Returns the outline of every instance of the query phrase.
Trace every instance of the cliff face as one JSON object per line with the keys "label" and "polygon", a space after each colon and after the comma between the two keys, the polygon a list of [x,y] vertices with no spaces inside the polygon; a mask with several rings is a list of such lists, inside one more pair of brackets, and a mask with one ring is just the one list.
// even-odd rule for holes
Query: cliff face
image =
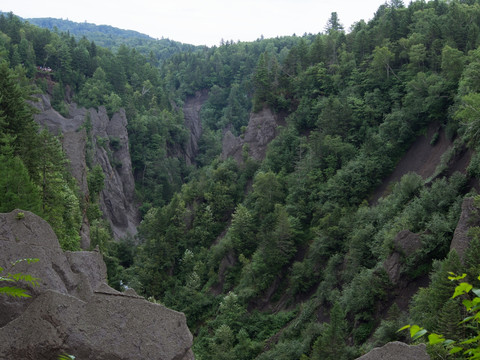
{"label": "cliff face", "polygon": [[263,110],[257,113],[252,113],[250,116],[249,122],[243,137],[236,137],[229,131],[226,132],[223,139],[222,148],[222,159],[226,159],[229,157],[233,157],[239,163],[243,162],[243,147],[248,146],[248,155],[259,162],[264,159],[268,145],[277,135],[277,127],[281,124],[279,119],[269,108],[264,108]]}
{"label": "cliff face", "polygon": [[0,266],[8,268],[11,262],[25,258],[38,258],[39,262],[31,264],[18,263],[13,271],[26,273],[39,278],[39,286],[26,288],[32,297],[28,299],[15,299],[0,294],[0,359],[52,359],[63,353],[75,355],[79,359],[132,359],[185,360],[194,358],[191,350],[192,336],[187,327],[184,314],[170,310],[161,305],[150,303],[132,292],[122,293],[115,291],[106,284],[106,267],[99,252],[62,252],[54,232],[46,222],[32,213],[24,212],[24,216],[19,215],[17,210],[7,214],[0,214]]}
{"label": "cliff face", "polygon": [[458,254],[461,260],[464,260],[465,253],[469,246],[473,236],[469,234],[469,228],[476,226],[480,226],[480,220],[478,215],[480,210],[475,203],[474,198],[468,197],[463,200],[462,207],[462,211],[450,246],[450,250],[455,250]]}
{"label": "cliff face", "polygon": [[[87,145],[87,134],[85,130],[85,124],[88,118],[91,122],[90,136],[93,144],[92,159],[92,165],[99,164],[102,168],[105,178],[105,185],[100,197],[101,209],[111,225],[115,238],[120,238],[129,234],[136,235],[136,228],[139,223],[138,209],[134,199],[134,192],[135,188],[128,142],[127,119],[123,110],[115,113],[110,120],[104,107],[100,107],[98,111],[93,109],[77,108],[75,104],[71,104],[68,118],[64,117],[52,108],[48,96],[42,95],[39,102],[33,104],[41,111],[34,117],[37,122],[54,134],[61,135],[64,149],[70,161],[70,171],[75,178],[84,197],[88,198],[86,155]],[[89,232],[87,219],[85,217],[82,229],[82,248],[89,248]]]}
{"label": "cliff face", "polygon": [[[140,221],[137,206],[134,200],[135,186],[128,142],[127,121],[123,108],[120,112],[115,113],[110,120],[104,107],[100,107],[98,112],[92,110],[89,111],[92,123],[92,134],[94,142],[95,155],[94,156],[94,164],[100,164],[105,175],[105,186],[101,194],[100,203],[102,211],[110,221],[115,237],[119,238],[129,234],[136,234],[136,228]],[[103,146],[98,143],[103,141]]]}
{"label": "cliff face", "polygon": [[198,92],[193,96],[187,98],[184,104],[183,109],[185,124],[190,133],[190,137],[185,146],[184,154],[187,165],[191,165],[194,161],[195,157],[198,152],[198,143],[202,133],[202,128],[200,116],[200,111],[203,105],[208,100],[208,91],[204,91]]}

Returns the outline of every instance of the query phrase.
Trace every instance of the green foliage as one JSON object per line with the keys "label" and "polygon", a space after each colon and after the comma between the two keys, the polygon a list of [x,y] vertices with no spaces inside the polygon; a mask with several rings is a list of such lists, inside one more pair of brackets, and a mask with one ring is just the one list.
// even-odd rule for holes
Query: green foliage
{"label": "green foliage", "polygon": [[438,315],[449,298],[454,288],[454,284],[448,280],[448,273],[460,271],[460,264],[458,256],[455,252],[451,252],[446,260],[442,262],[434,262],[434,270],[431,276],[431,285],[427,288],[421,289],[413,298],[411,312],[411,316],[414,321],[422,324],[434,331],[438,331],[439,321]]}
{"label": "green foliage", "polygon": [[[22,273],[11,273],[15,266],[21,263],[25,263],[30,264],[35,263],[39,261],[39,259],[33,258],[26,258],[17,260],[11,263],[9,268],[7,269],[0,267],[0,273],[7,272],[5,275],[0,275],[0,281],[8,283],[15,283],[15,284],[24,282],[33,287],[37,286],[40,279],[35,278],[30,275]],[[20,298],[31,297],[25,289],[12,285],[8,286],[0,287],[0,294],[4,294],[11,297],[18,297]]]}
{"label": "green foliage", "polygon": [[69,111],[68,107],[65,102],[65,96],[64,87],[62,83],[56,83],[53,87],[52,102],[51,100],[52,107],[65,117],[68,117]]}
{"label": "green foliage", "polygon": [[[156,43],[108,28],[110,50],[96,45],[107,43],[106,35],[95,34],[89,39],[71,36],[90,29],[90,24],[72,24],[70,33],[43,31],[12,16],[0,16],[0,56],[6,60],[0,67],[0,132],[1,180],[0,205],[36,211],[51,222],[64,247],[74,248],[80,224],[79,198],[71,180],[61,169],[67,165],[57,140],[37,131],[27,101],[33,76],[44,92],[52,91],[52,105],[65,112],[65,88],[70,87],[78,104],[94,108],[105,106],[109,116],[123,107],[128,119],[129,142],[138,199],[143,219],[135,245],[131,238],[115,243],[97,202],[105,178],[100,168],[93,166],[92,119],[86,119],[89,202],[83,205],[91,227],[92,246],[99,246],[106,262],[110,282],[117,290],[128,286],[184,313],[195,337],[194,352],[202,359],[354,358],[369,339],[378,344],[397,338],[393,331],[402,315],[381,319],[380,304],[390,302],[393,290],[382,265],[396,248],[394,240],[401,229],[418,234],[422,246],[412,254],[399,256],[401,281],[413,281],[433,270],[431,287],[418,291],[412,306],[412,317],[453,336],[461,309],[457,300],[448,301],[451,286],[441,280],[446,271],[457,271],[462,266],[452,253],[444,262],[469,184],[465,176],[448,172],[449,162],[464,149],[463,141],[473,148],[477,142],[475,118],[479,89],[479,7],[477,1],[413,2],[406,7],[400,0],[381,5],[370,22],[359,21],[345,34],[337,15],[333,12],[324,33],[235,43],[228,41],[217,47],[197,49],[162,40]],[[433,121],[444,127],[448,139],[459,138],[433,176],[427,180],[409,173],[377,199],[376,191],[414,141]],[[250,111],[261,111],[265,106],[274,112],[279,127],[263,161],[254,161],[246,155],[255,148],[245,133]],[[228,131],[243,138],[243,164],[221,159],[223,134]],[[201,133],[189,131],[182,110],[186,100],[199,105],[207,97],[201,108]],[[478,274],[478,228],[470,231],[474,239],[465,256],[465,273]],[[115,137],[96,140],[114,158],[122,143]],[[475,154],[468,168],[468,176],[477,178],[477,160]],[[135,43],[135,49],[118,43],[117,34]],[[35,71],[37,65],[52,67],[53,72]],[[320,323],[317,319],[325,319],[330,311],[330,323]],[[297,311],[285,311],[304,301]],[[56,22],[47,18],[45,27]]]}
{"label": "green foliage", "polygon": [[87,80],[81,90],[78,96],[81,104],[88,108],[96,108],[103,104],[103,100],[108,100],[109,95],[107,94],[112,94],[111,86],[107,80],[106,74],[104,70],[100,67],[98,67],[92,77]]}
{"label": "green foliage", "polygon": [[121,97],[114,92],[112,92],[108,95],[105,95],[103,99],[102,104],[104,104],[107,110],[107,112],[110,117],[121,108],[122,104],[122,100]]}
{"label": "green foliage", "polygon": [[64,19],[46,18],[29,18],[28,21],[32,24],[52,31],[55,29],[62,32],[68,32],[78,39],[87,38],[94,42],[98,46],[115,50],[119,49],[123,45],[133,47],[140,53],[147,57],[153,55],[156,61],[162,62],[180,51],[199,50],[203,48],[181,43],[168,39],[154,39],[144,34],[131,30],[125,30],[105,25],[97,25],[85,22],[79,23]]}
{"label": "green foliage", "polygon": [[261,234],[261,242],[248,265],[244,266],[240,281],[239,287],[241,290],[240,295],[244,298],[248,298],[254,294],[257,295],[267,289],[280,271],[290,260],[294,252],[294,231],[291,220],[286,212],[284,207],[280,205],[276,205],[272,217],[271,223],[272,229],[264,234]]}
{"label": "green foliage", "polygon": [[39,150],[42,154],[37,165],[41,184],[42,209],[48,222],[51,224],[56,234],[63,249],[68,250],[79,250],[80,239],[79,232],[81,225],[82,219],[76,185],[66,166],[67,160],[60,143],[57,139],[44,130],[39,135]]}
{"label": "green foliage", "polygon": [[23,73],[19,70],[14,71],[3,61],[0,65],[0,129],[2,168],[2,177],[0,181],[2,189],[0,211],[9,211],[20,207],[26,210],[30,210],[45,218],[52,226],[63,248],[71,250],[78,249],[80,237],[78,233],[81,225],[81,219],[80,206],[72,176],[68,172],[66,165],[66,158],[59,141],[45,130],[38,132],[38,128],[33,119],[33,109],[26,103],[30,98],[31,89],[28,85]]}
{"label": "green foliage", "polygon": [[324,326],[322,333],[314,343],[311,358],[312,360],[327,359],[331,360],[336,359],[348,359],[350,354],[347,348],[346,338],[347,334],[347,323],[345,319],[345,315],[340,304],[339,303],[335,303],[330,311],[330,322]]}
{"label": "green foliage", "polygon": [[100,165],[96,165],[87,173],[87,180],[88,186],[91,202],[95,202],[95,200],[98,196],[99,193],[103,190],[104,186],[105,176],[102,169]]}
{"label": "green foliage", "polygon": [[76,357],[72,355],[64,354],[60,355],[59,355],[57,359],[60,360],[74,360]]}
{"label": "green foliage", "polygon": [[453,48],[446,44],[442,51],[442,60],[441,65],[442,71],[447,80],[454,86],[457,85],[462,73],[464,62],[465,61],[464,54],[460,50]]}
{"label": "green foliage", "polygon": [[229,229],[229,236],[231,237],[234,249],[239,255],[242,254],[247,257],[251,256],[255,248],[256,243],[255,232],[255,224],[253,216],[247,208],[241,204],[236,208],[235,212],[232,216],[232,223]]}
{"label": "green foliage", "polygon": [[469,164],[467,170],[468,175],[475,178],[479,178],[480,176],[480,155],[478,151],[474,151],[476,152],[473,154]]}
{"label": "green foliage", "polygon": [[345,289],[342,294],[341,300],[345,307],[345,311],[354,314],[355,323],[354,340],[359,344],[364,342],[369,336],[372,330],[371,325],[373,309],[377,301],[385,297],[385,292],[388,285],[388,279],[385,273],[382,273],[383,269],[374,270],[364,269],[359,273]]}
{"label": "green foliage", "polygon": [[380,325],[375,331],[373,336],[374,342],[374,347],[379,347],[389,342],[395,341],[399,341],[406,342],[406,336],[402,333],[398,332],[398,330],[406,321],[406,315],[401,313],[399,307],[395,303],[389,310],[388,314],[388,318],[382,320]]}
{"label": "green foliage", "polygon": [[462,100],[460,109],[455,113],[455,117],[465,126],[465,137],[467,141],[471,144],[477,144],[480,137],[480,93],[471,93],[462,97],[461,100]]}
{"label": "green foliage", "polygon": [[183,146],[186,141],[186,131],[183,126],[183,119],[179,113],[175,113],[164,110],[158,113],[153,111],[142,115],[129,122],[130,150],[135,178],[137,179],[137,187],[143,201],[154,206],[163,205],[169,201],[175,192],[180,190],[182,179],[187,175],[188,171],[178,158],[170,157],[167,149],[172,146]]}
{"label": "green foliage", "polygon": [[34,163],[38,154],[35,149],[36,145],[34,140],[37,130],[37,126],[32,117],[33,113],[33,108],[25,101],[30,99],[31,92],[31,88],[27,86],[22,86],[26,80],[23,74],[19,71],[15,71],[9,68],[7,63],[3,59],[0,63],[0,134],[1,154],[19,156],[31,174],[34,168]]}
{"label": "green foliage", "polygon": [[[445,302],[445,312],[439,315],[449,324],[443,329],[447,331],[440,335],[432,331],[428,336],[428,342],[430,346],[441,344],[448,349],[450,355],[458,354],[453,357],[455,357],[461,353],[466,359],[477,359],[480,355],[480,348],[477,343],[480,338],[478,330],[478,325],[479,319],[478,312],[480,309],[480,289],[474,289],[470,283],[459,281],[465,278],[467,274],[456,276],[453,272],[449,272],[448,280],[460,282],[455,288],[454,292],[449,301]],[[406,325],[398,331],[410,329],[410,336],[414,339],[418,339],[428,333],[428,330],[417,325]],[[468,315],[459,323],[457,318],[461,317],[460,312],[456,311],[458,308],[458,303],[454,300],[459,297],[463,297],[462,303]],[[468,328],[471,331],[459,331],[456,327]],[[437,301],[433,293],[430,299]]]}
{"label": "green foliage", "polygon": [[9,212],[15,209],[21,209],[31,211],[37,214],[41,214],[41,195],[40,190],[33,182],[28,173],[28,171],[22,161],[18,156],[13,158],[8,156],[0,155],[0,172],[2,175],[0,178],[0,212]]}

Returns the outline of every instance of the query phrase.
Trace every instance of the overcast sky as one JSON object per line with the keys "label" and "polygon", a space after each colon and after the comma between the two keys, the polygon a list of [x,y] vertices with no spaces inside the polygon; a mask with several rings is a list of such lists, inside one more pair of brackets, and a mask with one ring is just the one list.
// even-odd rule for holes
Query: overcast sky
{"label": "overcast sky", "polygon": [[331,12],[337,11],[341,23],[347,31],[352,24],[362,19],[366,21],[372,18],[378,7],[386,1],[384,0],[218,0],[76,0],[0,0],[0,10],[13,13],[23,18],[50,17],[68,19],[74,21],[109,25],[123,29],[135,30],[149,35],[155,38],[167,38],[185,43],[210,46],[219,45],[221,39],[228,40],[254,41],[262,35],[266,38],[286,35],[310,33],[316,34],[323,31]]}

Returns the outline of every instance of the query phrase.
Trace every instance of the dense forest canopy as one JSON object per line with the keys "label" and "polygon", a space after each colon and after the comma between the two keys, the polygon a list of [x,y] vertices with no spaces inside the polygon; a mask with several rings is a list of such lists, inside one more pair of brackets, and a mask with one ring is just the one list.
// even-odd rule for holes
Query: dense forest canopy
{"label": "dense forest canopy", "polygon": [[[0,209],[7,212],[17,207],[35,212],[51,223],[65,249],[79,248],[80,212],[86,210],[92,230],[92,246],[99,245],[107,263],[110,283],[118,289],[125,285],[150,298],[185,313],[195,339],[194,351],[198,359],[351,359],[390,340],[407,340],[395,331],[411,319],[437,331],[458,338],[472,330],[459,325],[461,304],[449,299],[453,290],[446,277],[447,272],[466,272],[474,284],[479,271],[479,230],[472,226],[472,241],[463,261],[449,248],[465,197],[477,194],[473,187],[480,175],[480,159],[478,154],[480,97],[480,4],[477,0],[415,1],[406,6],[398,0],[381,5],[370,22],[359,21],[346,33],[335,12],[321,34],[228,43],[212,48],[182,48],[161,60],[135,48],[137,39],[109,50],[87,37],[76,38],[70,33],[41,29],[10,14],[0,16]],[[143,219],[137,238],[113,242],[94,195],[84,204],[64,166],[65,158],[58,139],[37,127],[33,120],[29,97],[40,92],[50,94],[54,107],[68,118],[67,100],[89,107],[105,106],[110,116],[121,108],[126,110],[133,170]],[[228,130],[240,137],[245,133],[250,113],[268,108],[284,120],[277,137],[270,143],[264,161],[254,160],[245,150],[242,162],[221,158],[223,134]],[[432,148],[442,135],[453,144],[432,176],[426,179],[414,173],[406,174],[378,200],[372,196],[418,136],[433,128],[438,129],[431,138]],[[430,286],[417,291],[409,307],[397,305],[400,284],[390,277],[383,264],[396,249],[395,238],[401,230],[416,234],[420,247],[400,259],[402,283],[418,288],[430,275]],[[202,133],[194,163],[187,163],[184,154],[189,135],[181,109],[186,100],[202,91],[208,91],[208,99],[201,109]],[[102,170],[90,163],[88,184],[92,194],[100,193],[103,182]],[[467,151],[473,153],[468,169],[462,173],[448,170],[457,155]],[[441,358],[442,352],[436,348],[431,357]]]}

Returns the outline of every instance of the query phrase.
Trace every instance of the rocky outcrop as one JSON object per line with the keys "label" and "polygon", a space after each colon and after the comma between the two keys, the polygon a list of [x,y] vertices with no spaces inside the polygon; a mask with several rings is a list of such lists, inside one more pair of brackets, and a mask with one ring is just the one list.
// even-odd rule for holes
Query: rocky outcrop
{"label": "rocky outcrop", "polygon": [[462,209],[460,217],[456,227],[452,241],[451,240],[450,250],[455,250],[458,254],[461,260],[463,260],[465,252],[470,245],[471,237],[467,234],[470,227],[476,226],[480,226],[479,209],[475,206],[473,198],[465,198],[463,201],[461,209]]}
{"label": "rocky outcrop", "polygon": [[[42,95],[34,105],[39,109],[39,113],[34,117],[36,121],[55,135],[61,135],[64,149],[70,161],[70,169],[78,184],[85,198],[88,199],[87,172],[86,158],[87,136],[85,125],[88,118],[91,123],[90,135],[92,142],[92,165],[98,164],[102,167],[105,178],[105,186],[101,194],[100,205],[105,216],[110,222],[115,238],[121,238],[129,234],[134,235],[139,221],[138,209],[134,199],[135,188],[128,142],[127,119],[123,110],[115,113],[110,120],[104,107],[100,107],[99,110],[78,108],[75,104],[71,104],[68,118],[64,117],[52,108],[48,96]],[[82,248],[87,249],[89,245],[88,223],[85,217],[82,229]]]}
{"label": "rocky outcrop", "polygon": [[391,282],[395,284],[399,281],[401,275],[402,263],[402,257],[406,257],[410,256],[422,247],[422,243],[419,235],[414,233],[408,230],[401,230],[397,235],[394,240],[394,250],[386,260],[384,261],[383,266],[387,273]]}
{"label": "rocky outcrop", "polygon": [[127,127],[127,119],[123,110],[114,114],[110,120],[104,107],[99,107],[98,112],[90,109],[90,114],[93,126],[92,131],[95,149],[95,156],[94,163],[100,164],[105,175],[105,186],[101,193],[100,203],[103,213],[109,218],[115,238],[121,238],[128,234],[136,234],[136,228],[139,223],[139,216],[134,199],[135,191],[135,186],[131,161],[129,149]]}
{"label": "rocky outcrop", "polygon": [[250,157],[258,161],[264,160],[268,144],[277,136],[277,129],[279,125],[279,119],[270,109],[264,108],[263,110],[257,113],[252,113],[250,117],[248,125],[244,134],[240,137],[236,137],[228,130],[224,135],[222,146],[222,159],[226,160],[229,156],[233,158],[239,163],[243,162],[244,147],[247,147],[246,151]]}
{"label": "rocky outcrop", "polygon": [[379,348],[375,348],[368,353],[358,358],[357,360],[430,360],[430,358],[426,351],[426,347],[425,344],[415,345],[417,346],[411,346],[401,342],[391,342]]}
{"label": "rocky outcrop", "polygon": [[200,116],[200,112],[201,108],[208,98],[208,91],[204,90],[196,93],[195,96],[188,97],[185,102],[183,108],[185,126],[189,130],[190,134],[189,138],[185,146],[184,152],[187,165],[191,165],[193,163],[198,152],[198,143],[202,134],[202,128]]}
{"label": "rocky outcrop", "polygon": [[192,336],[187,327],[184,314],[170,310],[161,305],[150,303],[132,292],[128,294],[117,292],[106,284],[106,267],[99,252],[62,252],[53,231],[46,222],[34,214],[27,212],[19,216],[17,210],[7,214],[0,214],[0,266],[5,266],[16,260],[26,258],[38,258],[39,262],[31,264],[20,263],[15,266],[15,272],[27,273],[40,279],[37,287],[27,289],[32,296],[28,299],[13,299],[0,294],[0,359],[52,359],[62,353],[75,355],[79,359],[194,359],[191,349]]}

